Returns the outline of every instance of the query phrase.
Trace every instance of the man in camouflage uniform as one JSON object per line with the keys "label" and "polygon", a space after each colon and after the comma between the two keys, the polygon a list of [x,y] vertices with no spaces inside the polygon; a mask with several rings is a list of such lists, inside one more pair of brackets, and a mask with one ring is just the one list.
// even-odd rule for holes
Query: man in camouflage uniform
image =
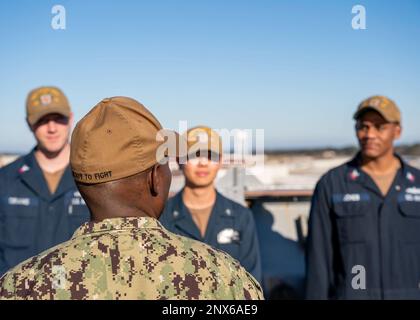
{"label": "man in camouflage uniform", "polygon": [[100,102],[77,125],[72,137],[70,162],[77,185],[90,210],[92,220],[78,228],[70,240],[27,260],[5,274],[0,280],[0,299],[263,299],[261,289],[255,279],[242,268],[238,262],[226,254],[199,242],[176,235],[166,230],[158,221],[168,195],[171,178],[168,163],[163,164],[166,157],[159,157],[163,139],[157,139],[163,129],[157,119],[142,105],[133,99],[122,97],[114,97]]}

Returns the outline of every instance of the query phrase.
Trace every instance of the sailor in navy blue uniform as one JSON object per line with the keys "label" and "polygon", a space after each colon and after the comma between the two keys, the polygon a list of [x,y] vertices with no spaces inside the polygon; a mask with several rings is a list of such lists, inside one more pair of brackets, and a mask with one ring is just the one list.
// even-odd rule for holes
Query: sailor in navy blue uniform
{"label": "sailor in navy blue uniform", "polygon": [[72,236],[74,231],[83,223],[89,220],[89,211],[75,185],[69,165],[69,146],[68,142],[72,119],[72,114],[67,100],[63,93],[57,88],[51,87],[43,87],[34,90],[28,95],[27,106],[27,121],[37,141],[37,146],[28,154],[18,159],[0,170],[0,275],[24,260],[68,239]]}
{"label": "sailor in navy blue uniform", "polygon": [[392,100],[382,96],[374,96],[361,103],[354,117],[356,121],[356,131],[361,150],[353,160],[326,173],[317,184],[311,207],[307,245],[307,270],[306,293],[308,299],[420,299],[420,171],[410,166],[394,152],[393,142],[401,136],[401,118],[400,111]]}
{"label": "sailor in navy blue uniform", "polygon": [[226,252],[239,261],[243,267],[255,277],[257,281],[261,281],[261,261],[255,224],[252,212],[247,208],[221,195],[214,187],[214,181],[220,166],[221,144],[221,140],[218,134],[209,128],[202,126],[190,129],[186,134],[188,142],[188,161],[181,165],[186,181],[185,186],[180,192],[168,201],[160,220],[167,229],[175,233],[201,241]]}

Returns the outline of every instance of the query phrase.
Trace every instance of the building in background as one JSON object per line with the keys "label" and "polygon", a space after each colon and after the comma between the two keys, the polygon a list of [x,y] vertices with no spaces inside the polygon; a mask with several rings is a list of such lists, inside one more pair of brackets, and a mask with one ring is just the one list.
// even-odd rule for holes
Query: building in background
{"label": "building in background", "polygon": [[7,165],[15,160],[19,157],[19,155],[11,154],[0,154],[0,168]]}

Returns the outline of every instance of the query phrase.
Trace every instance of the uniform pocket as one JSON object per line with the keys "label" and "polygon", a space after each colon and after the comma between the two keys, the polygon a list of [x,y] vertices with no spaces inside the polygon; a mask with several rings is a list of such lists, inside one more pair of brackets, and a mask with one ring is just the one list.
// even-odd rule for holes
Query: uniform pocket
{"label": "uniform pocket", "polygon": [[336,201],[333,205],[334,212],[337,217],[342,218],[351,218],[356,217],[365,216],[367,212],[369,209],[369,202],[367,201],[351,201],[347,202],[341,201]]}
{"label": "uniform pocket", "polygon": [[233,228],[226,228],[218,231],[216,241],[217,239],[217,248],[218,248],[224,251],[236,259],[239,259],[241,240],[241,236],[242,236],[239,231]]}
{"label": "uniform pocket", "polygon": [[401,221],[402,221],[401,228],[402,232],[401,233],[403,241],[408,244],[413,244],[415,243],[420,244],[420,202],[410,201],[403,201],[398,203],[400,213],[402,218]]}
{"label": "uniform pocket", "polygon": [[337,227],[338,235],[341,243],[345,244],[358,243],[365,243],[366,239],[367,229],[366,231],[367,223],[367,213],[369,209],[369,203],[365,202],[340,202],[334,204],[333,209],[335,220]]}
{"label": "uniform pocket", "polygon": [[15,248],[26,248],[33,244],[34,240],[38,213],[38,199],[34,198],[22,198],[10,197],[5,199],[1,209],[2,221],[2,242],[6,247]]}
{"label": "uniform pocket", "polygon": [[401,212],[405,217],[410,218],[420,219],[420,202],[410,201],[401,201],[403,202],[399,202],[399,207]]}

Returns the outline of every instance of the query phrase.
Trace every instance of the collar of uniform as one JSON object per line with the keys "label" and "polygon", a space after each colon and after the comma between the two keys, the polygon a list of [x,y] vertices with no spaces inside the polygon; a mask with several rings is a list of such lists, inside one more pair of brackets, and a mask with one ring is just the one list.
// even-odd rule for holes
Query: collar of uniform
{"label": "collar of uniform", "polygon": [[216,189],[216,200],[212,209],[209,219],[204,237],[202,237],[198,228],[194,222],[190,213],[188,209],[185,205],[182,198],[183,189],[174,197],[174,205],[172,214],[172,218],[175,225],[193,238],[208,243],[214,238],[214,234],[217,229],[217,225],[223,224],[221,219],[228,218],[232,218],[233,214],[232,210],[230,208],[226,208],[226,200]]}
{"label": "collar of uniform", "polygon": [[173,209],[171,213],[172,214],[170,218],[173,222],[176,227],[180,229],[191,237],[197,240],[202,240],[198,227],[195,224],[192,218],[189,213],[188,209],[183,202],[182,196],[184,188],[178,194],[174,196],[173,201]]}
{"label": "collar of uniform", "polygon": [[231,205],[229,204],[234,200],[230,200],[217,191],[216,202],[214,207],[216,210],[218,215],[222,218],[231,218],[235,217],[237,213],[233,210]]}
{"label": "collar of uniform", "polygon": [[59,197],[68,191],[76,188],[72,173],[72,172],[69,165],[68,164],[62,176],[55,192],[52,196],[53,200]]}
{"label": "collar of uniform", "polygon": [[[25,156],[23,161],[24,165],[20,168],[18,173],[20,178],[24,181],[24,183],[33,190],[33,192],[45,200],[49,201],[51,197],[49,190],[41,169],[38,163],[35,158],[35,148],[33,148],[31,152]],[[25,168],[25,170],[21,169]]]}
{"label": "collar of uniform", "polygon": [[24,157],[24,164],[19,170],[19,174],[21,178],[28,186],[32,188],[35,193],[47,201],[53,201],[58,198],[63,194],[68,191],[75,188],[75,185],[71,171],[70,167],[68,164],[60,180],[56,190],[54,194],[51,194],[41,168],[38,162],[35,157],[35,153],[36,147],[31,150],[31,152]]}
{"label": "collar of uniform", "polygon": [[[366,173],[362,171],[360,163],[361,163],[361,154],[359,151],[356,156],[348,163],[347,175],[346,175],[348,180],[352,182],[366,183],[367,175]],[[400,172],[402,172],[403,176],[404,177],[405,177],[410,174],[408,165],[407,164],[401,157],[401,156],[395,153],[394,154],[399,160],[401,164]]]}
{"label": "collar of uniform", "polygon": [[[175,221],[183,219],[188,217],[188,209],[183,201],[182,196],[184,189],[183,189],[174,196],[174,206],[172,214],[172,219]],[[231,218],[235,213],[229,208],[225,208],[222,204],[223,200],[225,200],[224,196],[222,195],[216,190],[216,199],[212,209],[212,215],[214,214],[223,218]]]}
{"label": "collar of uniform", "polygon": [[174,208],[172,213],[172,217],[174,221],[183,219],[183,218],[187,217],[187,212],[186,207],[183,202],[182,197],[182,196],[184,189],[183,189],[175,195],[173,200],[174,202]]}
{"label": "collar of uniform", "polygon": [[88,235],[94,233],[105,233],[113,231],[135,229],[152,229],[150,228],[158,229],[162,228],[161,224],[157,219],[150,217],[124,217],[122,218],[115,218],[105,219],[99,222],[92,222],[94,221],[87,222],[80,226],[74,233],[73,238],[81,236]]}

